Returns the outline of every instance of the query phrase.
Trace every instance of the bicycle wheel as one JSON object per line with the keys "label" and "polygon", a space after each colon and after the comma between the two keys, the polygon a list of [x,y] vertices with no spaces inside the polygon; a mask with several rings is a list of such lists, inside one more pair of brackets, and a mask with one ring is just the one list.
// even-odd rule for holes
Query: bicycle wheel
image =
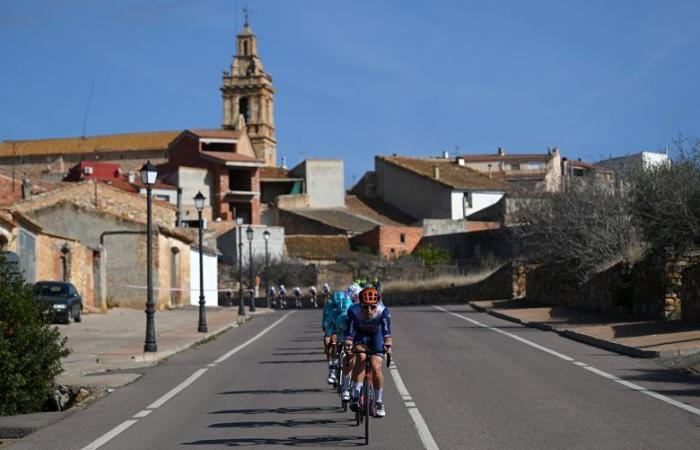
{"label": "bicycle wheel", "polygon": [[369,420],[372,400],[371,397],[373,397],[373,390],[370,383],[368,379],[368,375],[366,375],[365,380],[363,384],[364,396],[365,399],[363,411],[364,419],[365,445],[369,445]]}

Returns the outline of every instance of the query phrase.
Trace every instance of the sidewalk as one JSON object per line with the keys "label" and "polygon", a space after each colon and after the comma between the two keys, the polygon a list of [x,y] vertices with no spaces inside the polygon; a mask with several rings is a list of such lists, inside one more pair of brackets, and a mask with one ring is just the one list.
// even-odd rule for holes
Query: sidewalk
{"label": "sidewalk", "polygon": [[[239,325],[238,307],[224,308],[218,307],[205,309],[209,333],[197,333],[198,317],[198,307],[193,306],[180,309],[157,311],[155,315],[155,326],[158,351],[153,353],[144,353],[143,349],[145,337],[146,317],[144,310],[121,308],[110,309],[107,314],[95,314],[83,315],[82,323],[72,323],[68,325],[57,325],[62,334],[68,338],[67,347],[72,349],[72,353],[62,361],[65,372],[58,377],[57,382],[62,385],[85,387],[115,388],[127,384],[140,376],[135,373],[124,373],[125,370],[153,365],[164,359],[190,347],[197,343]],[[246,310],[246,316],[241,319],[240,323],[256,315],[268,313],[269,309],[259,308],[254,314]],[[115,373],[109,371],[120,371]]]}
{"label": "sidewalk", "polygon": [[522,300],[499,300],[495,301],[474,301],[469,303],[473,308],[503,319],[555,332],[566,337],[609,350],[630,356],[644,358],[677,358],[700,354],[700,324],[646,320],[633,320],[629,318],[593,312],[566,306],[556,306],[552,307],[535,305]]}

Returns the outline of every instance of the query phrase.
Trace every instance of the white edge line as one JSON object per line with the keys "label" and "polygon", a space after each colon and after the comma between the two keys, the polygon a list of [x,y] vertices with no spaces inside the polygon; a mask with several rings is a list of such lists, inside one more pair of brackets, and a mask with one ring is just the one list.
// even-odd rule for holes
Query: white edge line
{"label": "white edge line", "polygon": [[[409,413],[413,421],[420,438],[426,450],[439,450],[439,449],[420,412],[414,403],[411,407],[406,405]],[[397,368],[394,366],[389,369],[400,396],[410,396],[400,375]]]}
{"label": "white edge line", "polygon": [[131,426],[138,422],[136,420],[127,420],[99,438],[82,448],[82,450],[93,450],[97,449],[119,434],[127,429]]}
{"label": "white edge line", "polygon": [[214,361],[214,363],[220,363],[224,361],[234,354],[246,347],[264,335],[290,315],[296,311],[291,311],[286,314],[282,317],[264,329],[252,338],[235,348],[226,353]]}
{"label": "white edge line", "polygon": [[[207,368],[203,368],[197,370],[184,381],[148,406],[146,410],[141,411],[132,417],[146,417],[152,410],[161,406],[195,381],[207,371]],[[100,447],[139,421],[131,419],[124,422],[81,449],[84,450],[94,450]],[[264,329],[249,340],[223,355],[207,366],[210,367],[223,361],[261,337],[285,319],[296,311],[291,311]]]}
{"label": "white edge line", "polygon": [[161,406],[169,400],[187,387],[195,381],[209,369],[203,368],[197,370],[189,377],[184,381],[174,388],[162,396],[146,408],[150,409],[155,409]]}
{"label": "white edge line", "polygon": [[508,336],[521,342],[570,362],[602,377],[618,383],[629,388],[657,399],[666,403],[694,414],[700,416],[700,409],[694,407],[653,391],[647,389],[634,383],[627,381],[616,376],[579,361],[576,361],[572,358],[534,343],[511,333],[486,325],[472,319],[453,312],[441,307],[433,305],[433,307],[461,319],[466,320],[476,325],[490,329],[497,332]]}

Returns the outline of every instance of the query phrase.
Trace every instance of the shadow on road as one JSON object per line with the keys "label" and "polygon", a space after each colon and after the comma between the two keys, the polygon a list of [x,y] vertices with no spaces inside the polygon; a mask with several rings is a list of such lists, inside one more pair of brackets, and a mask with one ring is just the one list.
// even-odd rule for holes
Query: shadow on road
{"label": "shadow on road", "polygon": [[303,359],[301,360],[297,360],[275,361],[259,361],[258,364],[296,364],[317,363],[326,362],[326,359]]}
{"label": "shadow on road", "polygon": [[292,389],[270,390],[249,390],[227,391],[220,394],[226,395],[249,394],[264,394],[262,395],[271,394],[299,394],[316,393],[325,392],[325,389],[313,388],[308,388],[304,389]]}
{"label": "shadow on road", "polygon": [[277,348],[276,351],[284,351],[303,350],[310,350],[313,348],[317,348],[315,347],[286,347],[284,348]]}
{"label": "shadow on road", "polygon": [[251,415],[260,414],[271,414],[275,413],[280,414],[324,414],[338,412],[342,412],[341,408],[327,406],[329,407],[291,407],[269,408],[244,409],[230,410],[223,410],[211,412],[208,414],[247,414]]}
{"label": "shadow on road", "polygon": [[325,419],[305,419],[301,420],[290,419],[279,421],[270,420],[266,421],[225,422],[209,425],[209,428],[251,428],[274,427],[288,427],[292,428],[303,427],[312,427],[321,426],[334,428],[341,427],[348,427],[355,426],[355,422],[354,419],[346,419],[341,420]]}
{"label": "shadow on road", "polygon": [[310,351],[308,352],[280,352],[274,353],[271,355],[276,356],[287,356],[306,355],[321,355],[325,353],[322,351]]}
{"label": "shadow on road", "polygon": [[299,437],[277,438],[254,438],[214,439],[197,441],[184,443],[183,445],[229,446],[252,446],[263,445],[268,446],[277,445],[307,447],[347,447],[363,445],[365,441],[358,436],[297,436]]}

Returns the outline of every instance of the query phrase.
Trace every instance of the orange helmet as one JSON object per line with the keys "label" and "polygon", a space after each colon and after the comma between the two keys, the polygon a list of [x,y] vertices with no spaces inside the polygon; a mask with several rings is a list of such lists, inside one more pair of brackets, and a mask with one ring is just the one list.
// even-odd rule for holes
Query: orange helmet
{"label": "orange helmet", "polygon": [[377,304],[379,301],[379,293],[377,289],[373,287],[368,287],[363,289],[359,294],[359,299],[361,304]]}

